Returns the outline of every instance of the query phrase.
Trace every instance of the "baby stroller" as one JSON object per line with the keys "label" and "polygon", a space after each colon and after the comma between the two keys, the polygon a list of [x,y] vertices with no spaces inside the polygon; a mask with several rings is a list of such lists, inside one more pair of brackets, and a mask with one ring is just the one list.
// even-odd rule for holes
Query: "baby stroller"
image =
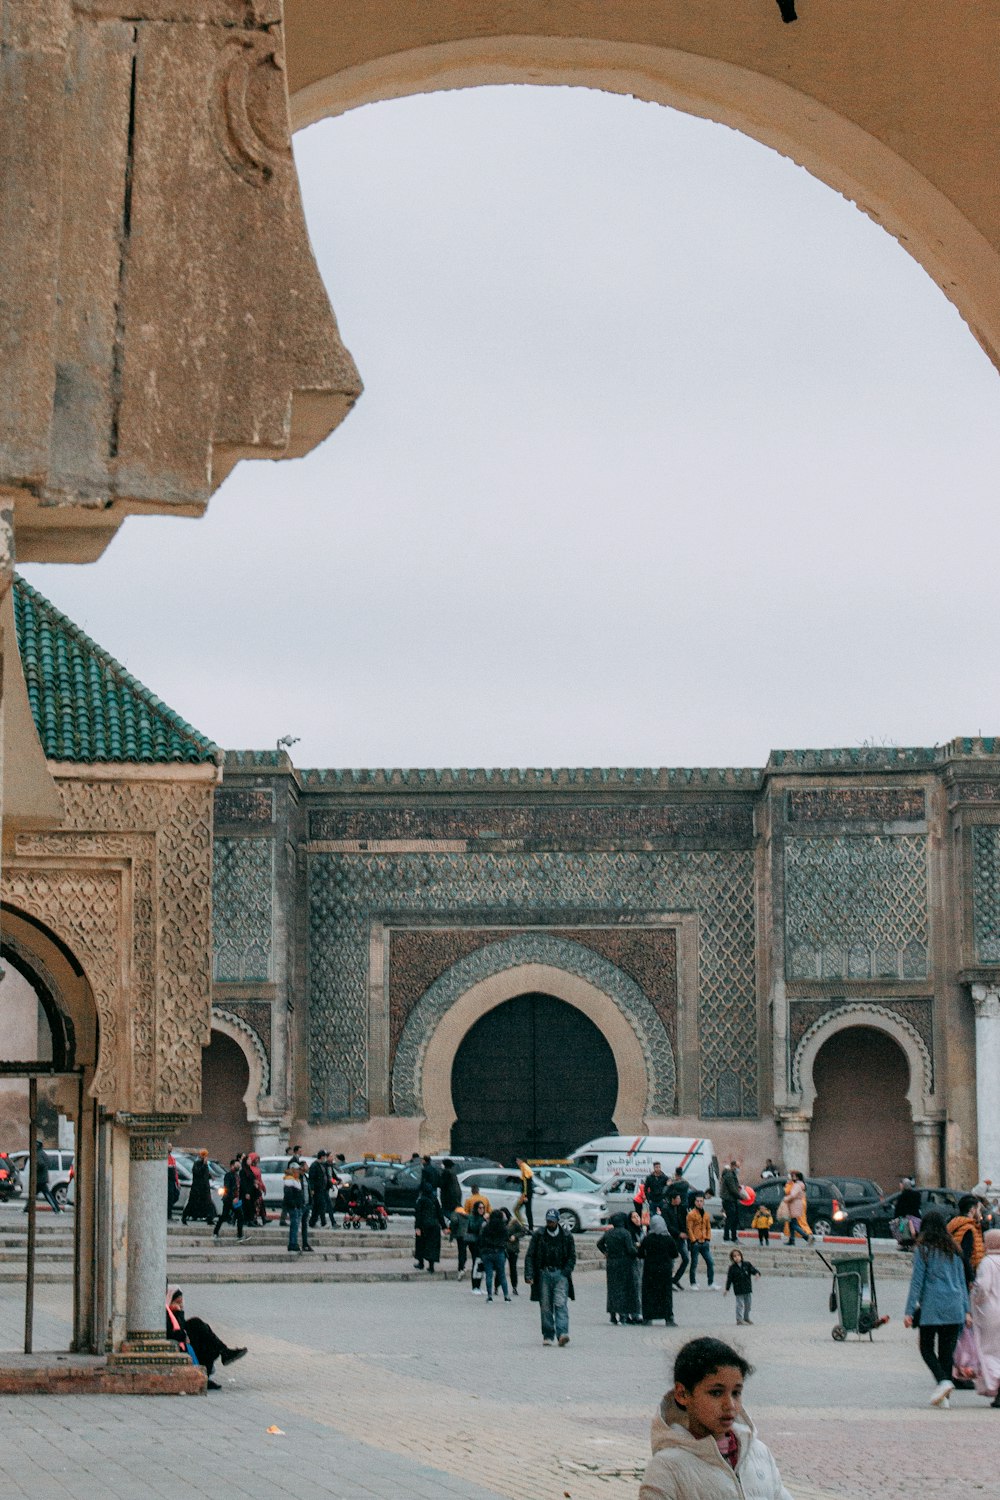
{"label": "baby stroller", "polygon": [[388,1229],[388,1216],[384,1205],[376,1191],[362,1183],[354,1183],[349,1191],[347,1205],[343,1219],[344,1228],[360,1229],[364,1223],[371,1229],[383,1231]]}

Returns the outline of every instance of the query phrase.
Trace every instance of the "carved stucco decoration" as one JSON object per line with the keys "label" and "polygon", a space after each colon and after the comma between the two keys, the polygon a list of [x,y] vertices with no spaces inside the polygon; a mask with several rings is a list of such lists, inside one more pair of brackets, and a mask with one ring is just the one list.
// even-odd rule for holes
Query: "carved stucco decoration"
{"label": "carved stucco decoration", "polygon": [[60,832],[20,835],[4,882],[5,898],[53,928],[76,954],[94,991],[100,1024],[100,1046],[94,1094],[108,1109],[186,1113],[200,1110],[201,1049],[210,1039],[211,869],[211,786],[210,782],[92,781],[59,780],[66,816]]}
{"label": "carved stucco decoration", "polygon": [[[0,316],[0,488],[16,491],[20,557],[97,555],[129,510],[196,513],[240,457],[296,457],[327,435],[356,401],[361,382],[340,337],[309,245],[291,147],[280,0],[0,0]],[[67,505],[88,510],[74,517],[75,539],[58,514]]]}

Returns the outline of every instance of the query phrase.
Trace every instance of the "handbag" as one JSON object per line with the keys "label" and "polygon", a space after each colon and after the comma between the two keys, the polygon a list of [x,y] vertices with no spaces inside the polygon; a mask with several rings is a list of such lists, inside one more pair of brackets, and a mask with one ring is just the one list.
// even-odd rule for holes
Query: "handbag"
{"label": "handbag", "polygon": [[963,1380],[973,1380],[980,1372],[980,1356],[974,1328],[966,1325],[963,1329],[957,1342],[952,1361],[954,1377]]}
{"label": "handbag", "polygon": [[921,1308],[919,1303],[914,1310],[911,1319],[912,1328],[919,1328],[921,1320]]}

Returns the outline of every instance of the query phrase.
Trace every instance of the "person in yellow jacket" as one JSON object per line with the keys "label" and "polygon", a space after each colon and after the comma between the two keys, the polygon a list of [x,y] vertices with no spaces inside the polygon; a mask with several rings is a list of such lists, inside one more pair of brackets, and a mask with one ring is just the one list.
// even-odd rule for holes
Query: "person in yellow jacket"
{"label": "person in yellow jacket", "polygon": [[759,1244],[764,1245],[769,1245],[769,1234],[774,1222],[772,1214],[766,1205],[762,1203],[757,1207],[750,1226],[758,1232]]}
{"label": "person in yellow jacket", "polygon": [[698,1194],[695,1198],[693,1207],[687,1213],[686,1228],[690,1252],[689,1285],[691,1290],[698,1290],[696,1279],[696,1270],[699,1258],[704,1259],[707,1272],[707,1285],[709,1290],[714,1290],[714,1263],[711,1251],[711,1220],[704,1206],[704,1194]]}
{"label": "person in yellow jacket", "polygon": [[471,1193],[462,1206],[463,1211],[466,1215],[470,1215],[474,1212],[476,1203],[483,1203],[487,1218],[492,1211],[490,1200],[480,1192],[478,1183],[470,1183]]}

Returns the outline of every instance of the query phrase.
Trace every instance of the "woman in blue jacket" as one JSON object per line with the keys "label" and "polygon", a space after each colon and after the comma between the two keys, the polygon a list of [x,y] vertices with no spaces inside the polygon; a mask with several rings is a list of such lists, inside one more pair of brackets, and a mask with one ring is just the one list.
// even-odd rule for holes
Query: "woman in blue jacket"
{"label": "woman in blue jacket", "polygon": [[947,1408],[954,1385],[951,1377],[954,1351],[963,1324],[971,1322],[971,1312],[962,1259],[941,1215],[931,1211],[924,1217],[917,1241],[904,1321],[906,1327],[919,1326],[919,1346],[921,1356],[937,1383],[930,1405]]}

